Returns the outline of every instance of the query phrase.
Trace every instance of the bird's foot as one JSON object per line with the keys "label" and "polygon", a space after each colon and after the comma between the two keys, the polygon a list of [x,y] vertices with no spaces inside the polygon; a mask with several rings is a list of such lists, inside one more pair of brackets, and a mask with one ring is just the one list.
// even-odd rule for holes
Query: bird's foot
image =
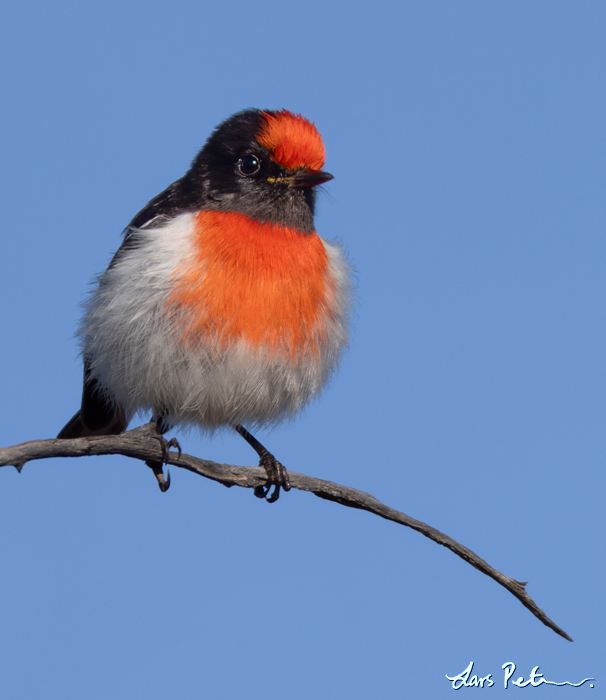
{"label": "bird's foot", "polygon": [[[233,427],[248,443],[258,454],[260,458],[259,466],[265,469],[268,478],[264,486],[259,486],[254,489],[255,496],[267,500],[267,502],[272,503],[278,500],[281,487],[288,492],[291,488],[287,470],[264,446],[241,425],[237,425]],[[269,495],[273,485],[274,491]]]}
{"label": "bird's foot", "polygon": [[[254,489],[255,496],[267,500],[267,502],[272,503],[278,500],[281,487],[286,492],[291,489],[288,473],[285,467],[268,451],[264,450],[260,457],[259,466],[264,468],[267,474],[268,479],[264,486],[259,486]],[[270,495],[271,488],[275,489]]]}
{"label": "bird's foot", "polygon": [[160,443],[162,455],[162,459],[160,462],[150,460],[146,461],[147,466],[152,470],[158,482],[159,487],[162,492],[166,492],[169,488],[171,482],[169,470],[167,468],[166,479],[165,479],[163,471],[163,465],[168,463],[169,459],[169,451],[172,446],[178,450],[178,458],[180,458],[182,452],[181,447],[176,438],[173,438],[167,441],[161,434],[156,436]]}
{"label": "bird's foot", "polygon": [[160,442],[161,446],[162,454],[162,463],[168,463],[169,455],[169,449],[172,447],[176,448],[178,452],[177,458],[181,458],[182,450],[180,444],[176,438],[172,438],[167,441],[161,434],[158,438]]}
{"label": "bird's foot", "polygon": [[167,468],[166,480],[163,471],[163,463],[149,460],[145,463],[153,472],[158,482],[158,485],[161,491],[161,492],[165,492],[169,489],[171,481],[170,472]]}

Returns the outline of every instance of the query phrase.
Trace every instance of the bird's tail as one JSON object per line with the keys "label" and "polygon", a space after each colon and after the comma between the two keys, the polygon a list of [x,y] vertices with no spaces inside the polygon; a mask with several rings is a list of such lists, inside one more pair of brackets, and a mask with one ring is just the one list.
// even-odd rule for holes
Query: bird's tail
{"label": "bird's tail", "polygon": [[[57,439],[70,439],[74,438],[96,436],[120,434],[126,429],[127,423],[123,411],[118,409],[114,411],[112,415],[104,414],[105,421],[96,421],[96,425],[91,425],[83,419],[82,410],[78,411],[57,435]],[[90,422],[95,424],[95,421]]]}

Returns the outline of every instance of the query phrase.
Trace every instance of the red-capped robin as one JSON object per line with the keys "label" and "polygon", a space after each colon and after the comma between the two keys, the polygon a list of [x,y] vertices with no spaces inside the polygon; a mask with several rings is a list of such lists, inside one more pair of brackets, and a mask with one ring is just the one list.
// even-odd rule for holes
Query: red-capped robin
{"label": "red-capped robin", "polygon": [[159,436],[176,424],[194,425],[208,431],[231,425],[253,446],[268,474],[268,487],[260,495],[267,497],[270,485],[277,486],[269,500],[276,500],[280,486],[289,490],[287,471],[243,426],[271,425],[293,416],[326,386],[347,343],[347,325],[351,299],[350,270],[341,248],[320,238],[314,228],[315,187],[333,178],[323,170],[325,154],[322,138],[311,121],[288,111],[263,111],[252,108],[233,115],[215,129],[185,175],[151,200],[126,228],[124,240],[87,303],[79,331],[84,365],[84,384],[81,408],[58,435],[59,439],[122,433],[137,412],[152,411]]}

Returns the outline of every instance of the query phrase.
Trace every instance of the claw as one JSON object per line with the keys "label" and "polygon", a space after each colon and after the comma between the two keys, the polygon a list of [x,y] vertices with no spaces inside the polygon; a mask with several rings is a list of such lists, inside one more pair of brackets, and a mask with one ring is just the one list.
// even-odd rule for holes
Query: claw
{"label": "claw", "polygon": [[182,453],[181,447],[179,443],[176,438],[172,438],[168,441],[161,435],[157,436],[157,438],[160,442],[162,453],[162,463],[167,463],[169,459],[169,450],[172,446],[178,450],[178,458],[180,458]]}
{"label": "claw", "polygon": [[159,487],[161,492],[165,492],[169,489],[171,481],[170,477],[170,473],[167,468],[166,480],[163,473],[163,464],[164,463],[150,460],[146,461],[146,465],[152,470],[158,482]]}
{"label": "claw", "polygon": [[258,486],[254,488],[254,494],[256,497],[261,499],[265,499],[268,492],[268,488],[267,490],[264,486]]}
{"label": "claw", "polygon": [[[262,487],[258,487],[260,491],[255,490],[255,495],[263,498],[269,503],[273,503],[278,500],[281,487],[287,493],[291,488],[287,470],[272,454],[265,450],[261,456],[259,466],[263,467],[267,474],[268,478],[266,486]],[[269,496],[272,485],[274,488],[273,492]]]}
{"label": "claw", "polygon": [[152,470],[158,482],[161,492],[165,492],[169,489],[171,481],[169,469],[166,470],[166,480],[163,473],[163,465],[169,461],[169,450],[172,446],[178,450],[178,458],[180,458],[182,453],[181,446],[175,437],[168,441],[161,435],[156,436],[160,443],[162,454],[162,460],[161,462],[149,460],[145,462]]}
{"label": "claw", "polygon": [[273,503],[277,501],[279,497],[280,489],[280,485],[274,485],[274,490],[272,494],[268,497],[272,487],[272,485],[268,486],[261,486],[255,487],[254,491],[254,495],[259,498],[264,499],[269,503]]}
{"label": "claw", "polygon": [[[273,503],[278,500],[281,486],[279,485],[272,484],[268,486],[261,486],[255,487],[254,491],[254,495],[258,498],[265,499],[269,503]],[[274,489],[273,493],[269,496],[272,486],[273,485]]]}

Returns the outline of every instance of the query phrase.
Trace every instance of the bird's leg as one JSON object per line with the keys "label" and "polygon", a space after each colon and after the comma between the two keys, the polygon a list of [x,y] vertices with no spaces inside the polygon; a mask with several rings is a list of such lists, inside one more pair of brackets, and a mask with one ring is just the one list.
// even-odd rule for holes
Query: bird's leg
{"label": "bird's leg", "polygon": [[164,477],[163,470],[163,464],[168,463],[169,455],[169,449],[174,446],[178,451],[178,457],[181,457],[181,446],[175,437],[168,441],[164,438],[163,434],[170,428],[165,422],[165,414],[160,414],[155,420],[155,437],[159,440],[162,452],[162,459],[160,462],[152,460],[147,460],[146,463],[152,470],[158,482],[159,487],[162,492],[166,492],[170,486],[170,473],[167,468],[166,480]]}
{"label": "bird's leg", "polygon": [[[286,469],[258,440],[241,425],[233,427],[248,443],[257,453],[260,459],[259,465],[265,469],[268,478],[266,487],[261,486],[255,488],[254,492],[257,497],[266,499],[270,504],[278,500],[281,486],[286,491],[291,490],[288,474]],[[274,490],[270,497],[269,493],[273,485]]]}

